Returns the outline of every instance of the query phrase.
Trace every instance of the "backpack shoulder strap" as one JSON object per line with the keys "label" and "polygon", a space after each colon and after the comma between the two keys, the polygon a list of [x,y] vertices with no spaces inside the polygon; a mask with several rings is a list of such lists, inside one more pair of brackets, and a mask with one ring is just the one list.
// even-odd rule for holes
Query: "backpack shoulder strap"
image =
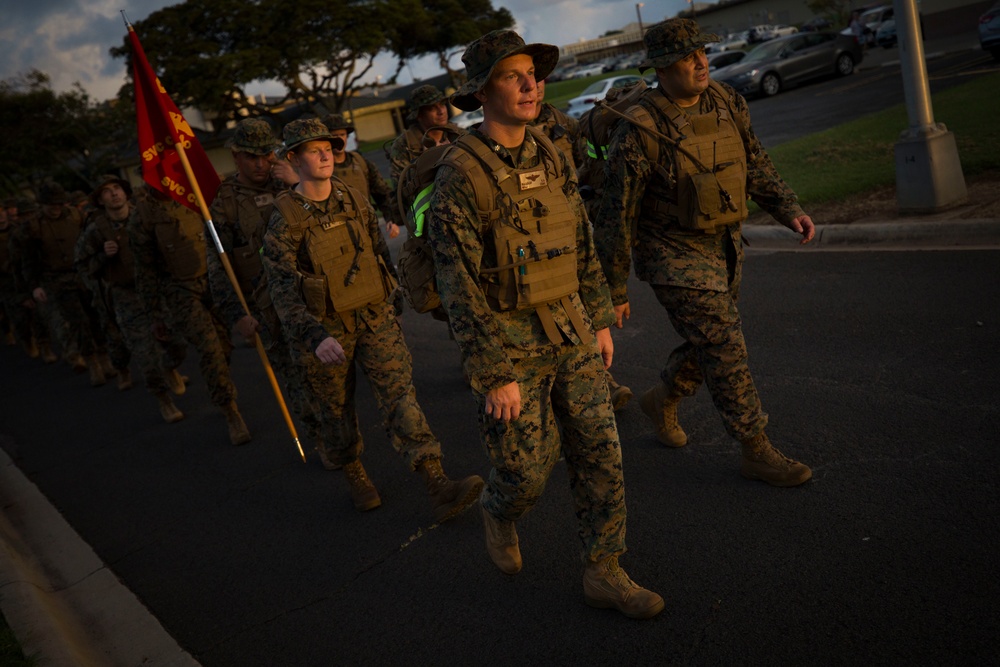
{"label": "backpack shoulder strap", "polygon": [[748,130],[733,109],[732,104],[733,98],[722,84],[712,79],[709,79],[709,91],[715,98],[717,106],[724,115],[730,119],[737,128],[743,141],[744,145],[748,151],[749,145]]}

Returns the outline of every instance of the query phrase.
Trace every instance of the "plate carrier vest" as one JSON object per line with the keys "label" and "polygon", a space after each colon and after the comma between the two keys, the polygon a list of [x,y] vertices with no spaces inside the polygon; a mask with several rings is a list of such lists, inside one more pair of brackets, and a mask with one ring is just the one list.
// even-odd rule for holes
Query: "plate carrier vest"
{"label": "plate carrier vest", "polygon": [[167,270],[173,279],[181,281],[197,279],[207,275],[206,241],[205,226],[200,215],[182,205],[164,201],[160,206],[149,206],[153,214],[153,227],[158,246],[164,259]]}
{"label": "plate carrier vest", "polygon": [[101,277],[104,282],[110,286],[135,288],[134,258],[130,246],[130,242],[124,221],[121,227],[116,230],[104,211],[95,212],[93,223],[104,241],[115,241],[118,245],[118,252],[105,263]]}

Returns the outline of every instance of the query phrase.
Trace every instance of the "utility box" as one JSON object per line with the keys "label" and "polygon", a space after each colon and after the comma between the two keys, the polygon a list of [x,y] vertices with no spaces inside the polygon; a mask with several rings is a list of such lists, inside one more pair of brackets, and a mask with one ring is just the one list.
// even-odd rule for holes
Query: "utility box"
{"label": "utility box", "polygon": [[968,194],[954,135],[939,123],[917,130],[911,129],[903,132],[895,145],[895,157],[897,200],[900,213],[933,213],[967,202]]}

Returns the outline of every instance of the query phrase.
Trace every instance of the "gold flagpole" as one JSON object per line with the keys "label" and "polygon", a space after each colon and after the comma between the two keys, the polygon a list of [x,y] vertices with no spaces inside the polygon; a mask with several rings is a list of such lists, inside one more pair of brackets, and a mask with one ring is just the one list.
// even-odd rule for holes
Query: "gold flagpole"
{"label": "gold flagpole", "polygon": [[[234,273],[229,259],[222,246],[207,206],[183,147],[180,142],[176,142],[174,146],[180,158],[186,175],[196,197],[205,223],[208,227],[227,275],[236,294],[245,312],[250,316],[250,310]],[[263,365],[266,374],[290,432],[295,442],[303,462],[307,461],[295,427],[276,378],[259,335],[255,331],[254,336],[254,343]]]}

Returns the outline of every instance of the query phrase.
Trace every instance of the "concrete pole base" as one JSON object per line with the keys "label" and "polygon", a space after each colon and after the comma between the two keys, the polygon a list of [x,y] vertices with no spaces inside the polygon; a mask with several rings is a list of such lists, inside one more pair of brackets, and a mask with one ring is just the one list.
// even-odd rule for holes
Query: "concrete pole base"
{"label": "concrete pole base", "polygon": [[947,131],[942,123],[924,128],[912,129],[902,134],[895,147],[897,201],[900,213],[909,214],[934,213],[966,202],[968,194],[953,133]]}

